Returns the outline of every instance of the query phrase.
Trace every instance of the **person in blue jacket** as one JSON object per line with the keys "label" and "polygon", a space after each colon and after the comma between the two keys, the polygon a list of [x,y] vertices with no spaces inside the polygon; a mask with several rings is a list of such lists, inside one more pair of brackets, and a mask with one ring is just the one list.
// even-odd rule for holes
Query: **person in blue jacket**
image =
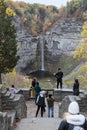
{"label": "person in blue jacket", "polygon": [[36,92],[35,97],[35,102],[36,104],[37,97],[39,94],[41,90],[41,88],[39,84],[39,82],[37,82],[34,89],[35,89],[35,94]]}

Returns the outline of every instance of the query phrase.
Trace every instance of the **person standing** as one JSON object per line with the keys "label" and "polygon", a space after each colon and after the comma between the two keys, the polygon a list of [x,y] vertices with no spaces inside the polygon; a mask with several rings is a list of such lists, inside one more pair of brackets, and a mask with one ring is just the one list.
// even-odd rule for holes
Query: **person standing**
{"label": "person standing", "polygon": [[36,104],[37,97],[39,94],[41,90],[40,85],[39,87],[39,82],[37,82],[35,86],[35,102]]}
{"label": "person standing", "polygon": [[37,79],[35,77],[32,79],[31,86],[31,96],[34,97],[35,97],[35,86],[37,82]]}
{"label": "person standing", "polygon": [[74,101],[70,103],[68,108],[68,112],[65,117],[66,118],[62,120],[59,126],[58,130],[87,130],[87,121],[84,115],[80,114],[79,107],[78,103],[75,101]]}
{"label": "person standing", "polygon": [[12,85],[10,89],[11,94],[16,94],[16,89],[14,85]]}
{"label": "person standing", "polygon": [[62,73],[61,68],[58,68],[58,71],[55,75],[55,76],[57,79],[57,89],[59,88],[59,84],[61,89],[62,89],[62,84],[63,72]]}
{"label": "person standing", "polygon": [[48,111],[48,117],[54,117],[54,101],[55,101],[53,97],[52,98],[52,94],[48,94],[50,95],[47,97]]}
{"label": "person standing", "polygon": [[41,108],[41,117],[43,117],[44,109],[46,105],[45,102],[45,94],[46,92],[45,91],[41,91],[37,98],[36,102],[37,108],[35,117],[37,117],[39,111]]}
{"label": "person standing", "polygon": [[74,95],[78,96],[79,94],[79,83],[78,79],[75,79],[75,81],[73,87],[73,95]]}

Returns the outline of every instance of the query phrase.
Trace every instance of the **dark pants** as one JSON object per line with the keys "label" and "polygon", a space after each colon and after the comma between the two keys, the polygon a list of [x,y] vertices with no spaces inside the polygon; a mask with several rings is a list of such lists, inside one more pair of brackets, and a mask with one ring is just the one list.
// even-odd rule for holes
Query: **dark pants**
{"label": "dark pants", "polygon": [[42,106],[38,105],[37,107],[36,116],[36,118],[41,107],[41,117],[43,117],[44,107],[45,106]]}
{"label": "dark pants", "polygon": [[73,90],[73,95],[79,96],[77,95],[79,95],[79,91],[80,90],[77,89]]}
{"label": "dark pants", "polygon": [[35,103],[36,105],[37,98],[39,94],[38,92],[35,96]]}
{"label": "dark pants", "polygon": [[59,84],[61,89],[62,87],[62,79],[58,79],[57,82],[57,88],[59,88]]}

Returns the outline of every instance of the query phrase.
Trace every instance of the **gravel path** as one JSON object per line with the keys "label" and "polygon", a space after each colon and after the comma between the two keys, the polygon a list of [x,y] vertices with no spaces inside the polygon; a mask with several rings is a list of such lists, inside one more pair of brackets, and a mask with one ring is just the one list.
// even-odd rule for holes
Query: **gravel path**
{"label": "gravel path", "polygon": [[[36,109],[37,111],[37,106],[35,104],[34,100],[32,99],[26,102],[27,106],[27,118],[31,117],[35,117]],[[54,117],[58,117],[58,102],[55,102],[54,105]],[[47,117],[47,106],[46,108],[46,112],[44,112],[44,117]],[[38,117],[40,117],[40,112],[39,110]]]}
{"label": "gravel path", "polygon": [[35,118],[35,115],[37,107],[35,104],[34,100],[30,100],[26,102],[27,106],[27,118],[22,119],[20,122],[18,122],[15,128],[15,130],[49,130],[47,129],[53,130],[57,130],[60,122],[61,120],[62,119],[58,118],[58,102],[55,102],[54,105],[54,118],[48,118],[47,115],[47,106],[46,108],[46,112],[44,112],[44,114],[43,118],[41,118],[40,113],[40,111],[37,118]]}

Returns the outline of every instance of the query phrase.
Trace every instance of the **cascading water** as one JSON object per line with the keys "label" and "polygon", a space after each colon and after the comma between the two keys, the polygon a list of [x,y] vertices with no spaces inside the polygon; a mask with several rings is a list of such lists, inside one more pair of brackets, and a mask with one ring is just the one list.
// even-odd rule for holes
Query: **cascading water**
{"label": "cascading water", "polygon": [[41,66],[40,70],[35,71],[31,73],[30,74],[31,77],[37,77],[39,80],[39,78],[43,78],[54,77],[52,73],[45,70],[44,59],[44,37],[40,37],[42,36],[38,37],[41,38],[39,40],[41,53],[40,59],[41,57]]}
{"label": "cascading water", "polygon": [[44,39],[41,38],[40,42],[41,46],[41,71],[45,71],[44,64]]}

